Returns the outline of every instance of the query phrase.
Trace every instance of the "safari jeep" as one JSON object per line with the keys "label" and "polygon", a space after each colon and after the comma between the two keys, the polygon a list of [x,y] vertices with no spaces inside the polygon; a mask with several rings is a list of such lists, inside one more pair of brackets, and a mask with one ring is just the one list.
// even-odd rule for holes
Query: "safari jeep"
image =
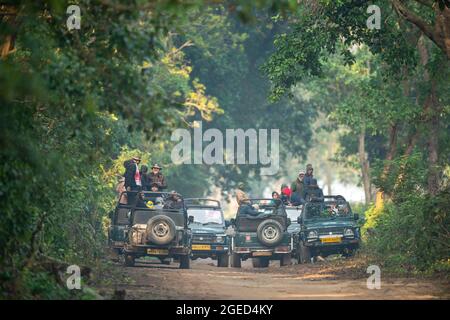
{"label": "safari jeep", "polygon": [[188,226],[189,221],[183,199],[177,194],[179,201],[179,207],[175,209],[167,206],[170,194],[161,192],[141,192],[132,209],[130,215],[130,225],[127,240],[124,246],[125,266],[134,266],[135,259],[149,256],[158,258],[162,261],[172,258],[180,261],[180,269],[190,269],[191,237],[191,232]]}
{"label": "safari jeep", "polygon": [[324,201],[316,202],[307,202],[304,206],[301,216],[297,219],[300,226],[300,231],[298,239],[298,259],[300,263],[306,263],[312,261],[315,257],[320,256],[325,257],[332,254],[342,254],[345,256],[351,256],[359,246],[360,240],[360,230],[356,223],[358,219],[358,214],[353,213],[348,202],[341,196],[325,196]]}
{"label": "safari jeep", "polygon": [[270,260],[280,260],[280,266],[290,265],[293,243],[291,235],[287,230],[290,224],[290,220],[287,216],[284,204],[280,200],[264,199],[249,199],[249,202],[240,206],[237,213],[236,218],[231,220],[235,232],[232,238],[232,252],[231,261],[232,267],[241,268],[241,260],[246,260],[252,258],[253,267],[260,268],[268,267]]}
{"label": "safari jeep", "polygon": [[217,267],[228,267],[229,255],[229,238],[226,234],[226,227],[222,209],[219,201],[211,199],[199,198],[190,198],[185,200],[185,204],[187,211],[189,217],[193,217],[193,221],[190,225],[192,232],[192,249],[191,258],[194,260],[200,258],[211,258],[217,261]]}
{"label": "safari jeep", "polygon": [[[129,226],[129,217],[132,207],[130,204],[121,204],[119,201],[115,209],[108,214],[111,220],[111,224],[108,231],[108,244],[115,254],[117,258],[117,256],[123,253],[123,249],[127,236],[127,230]],[[127,193],[125,192],[120,195],[121,199],[127,199]]]}

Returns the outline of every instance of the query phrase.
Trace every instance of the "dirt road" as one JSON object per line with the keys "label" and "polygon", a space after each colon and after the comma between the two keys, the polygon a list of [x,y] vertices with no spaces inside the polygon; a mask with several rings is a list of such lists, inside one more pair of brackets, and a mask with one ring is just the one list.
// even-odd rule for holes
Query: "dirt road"
{"label": "dirt road", "polygon": [[253,269],[250,260],[244,261],[242,269],[226,268],[217,268],[214,261],[208,259],[193,261],[190,270],[180,270],[177,263],[165,265],[143,261],[132,267],[127,268],[117,265],[120,273],[125,274],[125,278],[114,285],[115,290],[126,290],[126,299],[300,299],[450,299],[450,283],[436,280],[409,278],[390,278],[381,276],[381,290],[368,290],[366,284],[368,275],[360,266],[356,267],[355,261],[350,260],[324,261],[313,264],[303,265],[296,264],[281,268],[273,261],[268,269]]}

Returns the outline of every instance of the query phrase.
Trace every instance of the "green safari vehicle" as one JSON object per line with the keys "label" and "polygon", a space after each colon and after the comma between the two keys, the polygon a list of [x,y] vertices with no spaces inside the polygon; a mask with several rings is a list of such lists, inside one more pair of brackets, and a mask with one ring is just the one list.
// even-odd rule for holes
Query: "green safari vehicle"
{"label": "green safari vehicle", "polygon": [[360,243],[360,229],[357,224],[358,214],[352,212],[350,205],[341,195],[336,196],[325,196],[324,201],[308,202],[304,205],[302,213],[298,219],[300,230],[297,240],[297,252],[298,256],[297,258],[300,263],[307,263],[313,261],[315,257],[320,256],[324,257],[334,254],[341,254],[347,257],[353,255],[358,248]]}
{"label": "green safari vehicle", "polygon": [[[189,220],[183,198],[178,194],[171,194],[163,192],[140,192],[130,213],[130,226],[128,229],[128,235],[123,250],[125,257],[125,266],[134,266],[136,258],[151,257],[155,257],[163,261],[169,259],[180,260],[180,269],[190,269],[190,264],[191,242],[192,235],[188,225],[193,220]],[[170,196],[176,196],[176,207],[172,201],[169,206]]]}
{"label": "green safari vehicle", "polygon": [[219,201],[213,199],[203,198],[186,198],[185,203],[188,215],[193,217],[193,221],[190,225],[192,232],[191,260],[210,258],[217,261],[217,267],[228,267],[229,257],[229,252],[230,240],[226,233],[226,226],[222,209]]}
{"label": "green safari vehicle", "polygon": [[232,238],[232,248],[231,263],[232,267],[240,268],[242,260],[252,259],[253,267],[258,268],[264,268],[269,266],[270,260],[276,260],[280,261],[280,266],[291,265],[291,254],[293,246],[293,239],[291,233],[287,231],[290,221],[286,213],[285,207],[281,200],[263,199],[249,199],[249,202],[241,205],[238,210],[236,218],[231,220],[234,231]]}

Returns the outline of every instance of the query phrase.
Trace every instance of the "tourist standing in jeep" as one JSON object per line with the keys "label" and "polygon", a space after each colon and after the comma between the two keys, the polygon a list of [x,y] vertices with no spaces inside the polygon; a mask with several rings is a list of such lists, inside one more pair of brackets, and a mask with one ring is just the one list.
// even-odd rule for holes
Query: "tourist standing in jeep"
{"label": "tourist standing in jeep", "polygon": [[244,190],[245,188],[245,184],[242,182],[241,181],[238,185],[236,190],[235,193],[237,203],[239,206],[247,202],[248,202],[248,198],[249,198],[247,194]]}
{"label": "tourist standing in jeep", "polygon": [[161,168],[158,164],[154,164],[151,168],[152,171],[148,174],[149,182],[150,186],[151,185],[155,183],[158,185],[159,192],[167,188],[167,186],[164,175],[161,173],[162,167]]}
{"label": "tourist standing in jeep", "polygon": [[304,180],[304,185],[310,185],[312,182],[313,176],[313,172],[314,170],[312,164],[307,164],[306,168],[306,172],[303,182]]}
{"label": "tourist standing in jeep", "polygon": [[128,192],[129,191],[140,191],[142,186],[141,177],[141,175],[138,166],[141,160],[138,156],[134,156],[133,158],[124,162],[125,171],[124,175],[125,181],[125,186]]}
{"label": "tourist standing in jeep", "polygon": [[300,171],[297,178],[291,185],[291,197],[290,202],[294,205],[299,205],[304,203],[305,185],[304,181],[305,173],[304,171]]}

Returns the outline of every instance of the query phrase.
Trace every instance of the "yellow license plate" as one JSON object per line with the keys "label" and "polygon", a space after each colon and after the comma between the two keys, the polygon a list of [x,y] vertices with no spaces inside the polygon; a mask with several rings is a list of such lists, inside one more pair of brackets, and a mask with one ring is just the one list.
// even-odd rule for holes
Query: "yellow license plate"
{"label": "yellow license plate", "polygon": [[160,255],[168,255],[168,250],[166,249],[147,249],[147,254]]}
{"label": "yellow license plate", "polygon": [[262,251],[258,252],[253,252],[252,256],[271,256],[272,254],[272,252]]}
{"label": "yellow license plate", "polygon": [[321,238],[321,242],[324,243],[340,243],[341,241],[341,237],[327,237],[325,238]]}
{"label": "yellow license plate", "polygon": [[211,250],[211,246],[209,245],[192,245],[192,250]]}

